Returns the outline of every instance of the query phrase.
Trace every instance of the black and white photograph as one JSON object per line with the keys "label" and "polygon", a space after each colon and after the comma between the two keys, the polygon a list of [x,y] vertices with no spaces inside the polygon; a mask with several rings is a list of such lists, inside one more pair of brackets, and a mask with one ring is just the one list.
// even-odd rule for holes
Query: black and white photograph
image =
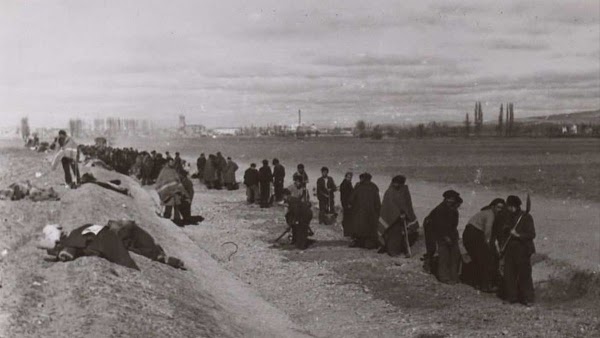
{"label": "black and white photograph", "polygon": [[0,338],[127,337],[143,338],[232,337],[415,337],[600,337],[600,0],[505,0],[229,0],[0,0]]}

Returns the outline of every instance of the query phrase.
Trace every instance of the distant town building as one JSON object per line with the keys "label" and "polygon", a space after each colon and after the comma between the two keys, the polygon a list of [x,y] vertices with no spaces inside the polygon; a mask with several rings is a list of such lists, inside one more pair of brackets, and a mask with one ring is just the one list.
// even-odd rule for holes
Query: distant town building
{"label": "distant town building", "polygon": [[207,136],[208,132],[207,128],[203,125],[197,124],[189,124],[182,128],[180,128],[180,132],[186,135],[191,136]]}
{"label": "distant town building", "polygon": [[215,128],[211,130],[212,134],[212,135],[223,136],[234,136],[240,133],[240,128]]}
{"label": "distant town building", "polygon": [[184,129],[186,126],[185,116],[183,115],[179,115],[179,121],[178,125],[179,129]]}

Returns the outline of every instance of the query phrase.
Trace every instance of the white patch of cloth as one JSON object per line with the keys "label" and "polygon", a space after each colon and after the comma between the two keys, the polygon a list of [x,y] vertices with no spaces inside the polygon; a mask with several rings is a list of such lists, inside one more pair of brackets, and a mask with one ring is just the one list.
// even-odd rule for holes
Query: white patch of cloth
{"label": "white patch of cloth", "polygon": [[89,234],[87,233],[92,233],[95,235],[96,235],[106,226],[104,225],[91,225],[82,231],[82,235]]}
{"label": "white patch of cloth", "polygon": [[46,225],[43,229],[43,234],[38,243],[38,248],[45,249],[53,249],[56,245],[60,238],[62,231],[62,227],[57,224]]}

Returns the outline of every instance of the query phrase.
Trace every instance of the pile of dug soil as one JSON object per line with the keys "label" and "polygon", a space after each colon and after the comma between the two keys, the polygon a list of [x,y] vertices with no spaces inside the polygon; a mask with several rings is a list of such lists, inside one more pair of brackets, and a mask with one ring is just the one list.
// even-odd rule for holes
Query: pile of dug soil
{"label": "pile of dug soil", "polygon": [[[61,180],[61,173],[55,172],[40,179],[59,189],[61,201],[36,203],[29,201],[0,201],[1,249],[6,251],[1,262],[0,317],[0,337],[80,337],[87,336],[188,337],[303,336],[289,319],[259,297],[231,274],[220,267],[205,251],[190,240],[182,230],[169,221],[156,217],[154,203],[148,193],[129,177],[91,167],[91,172],[100,180],[120,179],[131,192],[131,196],[122,195],[95,185],[84,185],[73,191],[57,185]],[[131,219],[148,231],[168,254],[183,259],[188,270],[184,271],[132,254],[141,271],[126,268],[97,257],[83,257],[67,263],[47,261],[45,252],[35,247],[37,236],[44,225],[50,222],[58,222],[67,232],[86,223],[104,224],[111,219]],[[0,185],[7,185],[8,181],[30,177],[47,165],[40,156],[23,150],[0,156],[0,162],[12,165],[3,167]]]}

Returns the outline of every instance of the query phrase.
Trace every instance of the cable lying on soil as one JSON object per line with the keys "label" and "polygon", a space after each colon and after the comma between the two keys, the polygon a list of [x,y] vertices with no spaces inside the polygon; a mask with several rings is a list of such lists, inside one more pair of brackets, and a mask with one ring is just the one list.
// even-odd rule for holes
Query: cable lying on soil
{"label": "cable lying on soil", "polygon": [[221,246],[225,245],[226,244],[233,244],[235,247],[235,251],[231,253],[228,257],[228,261],[231,261],[231,258],[237,253],[239,248],[237,244],[231,241],[229,241],[221,244]]}

